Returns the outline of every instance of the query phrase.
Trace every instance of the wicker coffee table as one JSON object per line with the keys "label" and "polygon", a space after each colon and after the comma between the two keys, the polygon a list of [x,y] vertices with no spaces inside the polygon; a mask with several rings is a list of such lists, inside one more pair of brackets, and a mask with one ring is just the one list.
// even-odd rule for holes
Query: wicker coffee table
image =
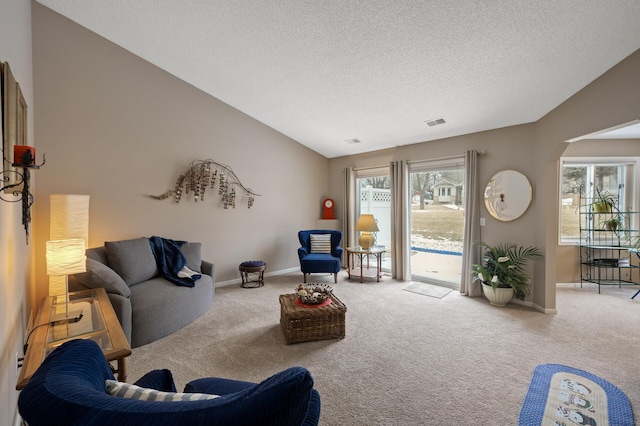
{"label": "wicker coffee table", "polygon": [[299,306],[296,302],[297,298],[295,294],[285,294],[279,296],[281,308],[281,318],[280,320],[287,344],[310,341],[339,338],[345,338],[345,316],[347,308],[333,293],[330,297],[331,303],[325,306],[315,307],[311,307]]}

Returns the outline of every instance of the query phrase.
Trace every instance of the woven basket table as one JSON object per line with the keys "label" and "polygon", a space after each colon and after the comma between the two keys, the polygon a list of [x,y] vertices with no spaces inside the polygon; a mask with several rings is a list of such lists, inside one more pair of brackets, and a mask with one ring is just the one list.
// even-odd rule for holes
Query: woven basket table
{"label": "woven basket table", "polygon": [[330,295],[331,303],[325,306],[317,307],[309,307],[299,306],[296,302],[297,298],[295,294],[285,294],[279,296],[281,308],[281,318],[280,320],[287,344],[310,341],[339,338],[345,338],[345,316],[347,308],[334,294]]}

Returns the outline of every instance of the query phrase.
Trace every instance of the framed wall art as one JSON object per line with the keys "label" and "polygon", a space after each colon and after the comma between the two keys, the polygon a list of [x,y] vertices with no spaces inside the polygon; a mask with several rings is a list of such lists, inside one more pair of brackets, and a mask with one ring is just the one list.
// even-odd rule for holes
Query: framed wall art
{"label": "framed wall art", "polygon": [[[16,81],[12,73],[8,62],[0,63],[1,70],[2,116],[2,128],[3,142],[2,146],[3,158],[3,163],[2,168],[5,187],[16,183],[19,180],[16,168],[11,165],[14,157],[14,145],[27,145],[27,105],[19,84]],[[8,188],[4,192],[13,192],[16,188]]]}

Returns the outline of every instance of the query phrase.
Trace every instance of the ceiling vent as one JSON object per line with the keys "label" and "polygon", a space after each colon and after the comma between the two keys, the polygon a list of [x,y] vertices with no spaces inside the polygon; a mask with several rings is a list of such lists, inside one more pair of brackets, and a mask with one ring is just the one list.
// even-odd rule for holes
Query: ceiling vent
{"label": "ceiling vent", "polygon": [[344,141],[350,144],[358,144],[362,142],[359,139],[355,138],[353,139],[349,139]]}
{"label": "ceiling vent", "polygon": [[428,120],[424,122],[430,127],[433,127],[439,125],[446,124],[446,122],[444,118],[436,118],[438,119]]}

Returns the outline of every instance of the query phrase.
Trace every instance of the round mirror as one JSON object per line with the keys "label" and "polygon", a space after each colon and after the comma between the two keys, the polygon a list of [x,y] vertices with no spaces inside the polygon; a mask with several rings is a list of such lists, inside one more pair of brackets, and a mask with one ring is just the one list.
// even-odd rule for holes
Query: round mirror
{"label": "round mirror", "polygon": [[526,176],[521,173],[514,170],[504,170],[497,173],[491,178],[486,187],[484,196],[486,209],[496,219],[503,221],[511,221],[516,219],[522,215],[527,209],[532,199],[532,189],[529,181]]}

